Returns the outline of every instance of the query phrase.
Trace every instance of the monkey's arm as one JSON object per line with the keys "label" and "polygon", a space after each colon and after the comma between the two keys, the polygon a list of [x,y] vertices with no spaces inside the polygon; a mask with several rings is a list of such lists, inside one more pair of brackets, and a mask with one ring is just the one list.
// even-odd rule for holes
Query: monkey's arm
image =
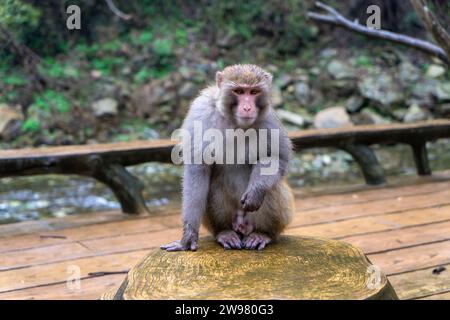
{"label": "monkey's arm", "polygon": [[184,166],[183,185],[183,197],[182,201],[183,221],[183,234],[182,239],[160,247],[169,251],[191,250],[194,251],[198,249],[198,235],[201,219],[206,209],[207,196],[209,188],[210,172],[210,167],[202,164],[190,164]]}
{"label": "monkey's arm", "polygon": [[[272,157],[265,157],[258,160],[253,166],[248,186],[241,199],[242,209],[249,212],[258,210],[264,199],[266,192],[270,189],[287,174],[290,159],[292,151],[292,145],[286,133],[283,129],[279,129],[279,150],[278,155],[272,155]],[[267,164],[267,159],[270,162]]]}

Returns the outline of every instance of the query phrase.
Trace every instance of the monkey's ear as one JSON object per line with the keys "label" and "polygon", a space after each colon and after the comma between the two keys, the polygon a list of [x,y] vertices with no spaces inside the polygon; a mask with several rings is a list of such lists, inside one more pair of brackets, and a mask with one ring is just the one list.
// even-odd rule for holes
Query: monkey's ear
{"label": "monkey's ear", "polygon": [[223,73],[219,71],[216,74],[216,83],[219,88],[220,88],[223,81]]}
{"label": "monkey's ear", "polygon": [[265,76],[266,80],[267,78],[267,83],[270,85],[272,85],[272,81],[273,77],[272,74],[268,73],[266,73]]}

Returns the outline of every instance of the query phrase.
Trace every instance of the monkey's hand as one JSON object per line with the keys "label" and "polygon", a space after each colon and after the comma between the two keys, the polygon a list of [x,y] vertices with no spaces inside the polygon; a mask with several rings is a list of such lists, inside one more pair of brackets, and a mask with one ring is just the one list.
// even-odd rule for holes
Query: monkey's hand
{"label": "monkey's hand", "polygon": [[247,212],[252,212],[258,210],[262,204],[265,196],[265,192],[264,191],[253,188],[254,189],[247,190],[243,195],[241,199],[242,209]]}
{"label": "monkey's hand", "polygon": [[161,249],[168,251],[183,251],[187,250],[196,251],[198,248],[198,231],[197,231],[189,225],[185,225],[184,231],[182,239],[165,245],[160,246]]}

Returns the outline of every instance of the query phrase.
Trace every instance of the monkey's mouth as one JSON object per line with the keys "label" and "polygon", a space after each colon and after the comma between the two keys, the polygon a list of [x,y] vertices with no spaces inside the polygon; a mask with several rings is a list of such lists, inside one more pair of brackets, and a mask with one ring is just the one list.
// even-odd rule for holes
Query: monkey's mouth
{"label": "monkey's mouth", "polygon": [[251,120],[255,120],[257,118],[253,116],[237,116],[239,119],[247,121]]}

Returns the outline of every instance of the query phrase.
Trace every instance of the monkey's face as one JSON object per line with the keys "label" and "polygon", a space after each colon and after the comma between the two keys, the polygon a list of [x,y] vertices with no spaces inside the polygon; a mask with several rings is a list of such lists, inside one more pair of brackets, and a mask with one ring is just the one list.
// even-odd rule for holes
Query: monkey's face
{"label": "monkey's face", "polygon": [[271,104],[269,98],[272,79],[272,75],[255,65],[234,65],[216,73],[216,83],[219,89],[219,109],[222,114],[231,119],[239,128],[247,128],[253,125],[263,118]]}
{"label": "monkey's face", "polygon": [[258,107],[258,102],[262,93],[261,89],[257,87],[247,86],[240,86],[231,90],[230,94],[234,96],[235,106],[233,111],[235,120],[239,127],[249,127],[255,122],[258,117],[260,110]]}

